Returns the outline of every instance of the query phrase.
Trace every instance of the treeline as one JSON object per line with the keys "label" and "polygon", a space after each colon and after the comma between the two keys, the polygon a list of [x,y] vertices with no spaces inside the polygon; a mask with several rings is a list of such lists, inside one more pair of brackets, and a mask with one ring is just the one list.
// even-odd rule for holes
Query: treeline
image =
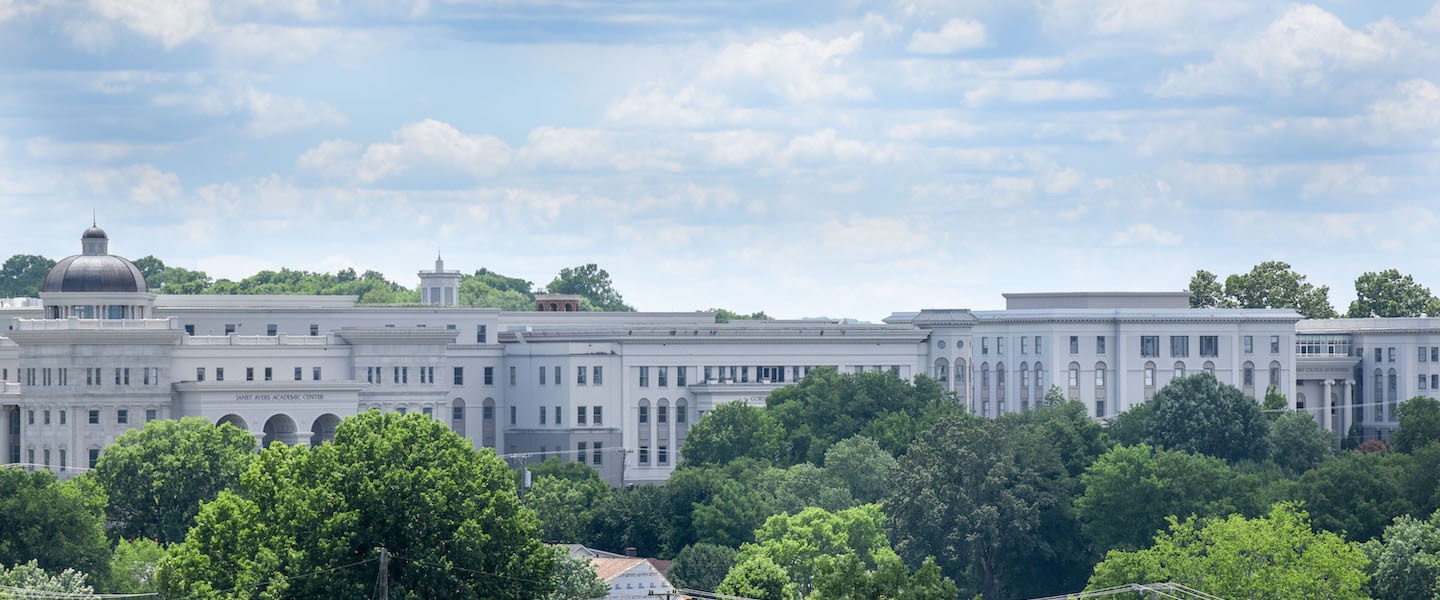
{"label": "treeline", "polygon": [[[1228,275],[1222,284],[1213,272],[1198,270],[1187,288],[1192,293],[1191,308],[1291,308],[1308,318],[1334,318],[1340,316],[1328,299],[1329,288],[1308,283],[1305,276],[1294,271],[1287,262],[1267,261],[1257,265],[1248,273]],[[1410,275],[1400,273],[1395,268],[1376,272],[1366,272],[1355,280],[1356,300],[1352,301],[1343,316],[1349,318],[1388,317],[1412,317],[1440,315],[1440,300]]]}

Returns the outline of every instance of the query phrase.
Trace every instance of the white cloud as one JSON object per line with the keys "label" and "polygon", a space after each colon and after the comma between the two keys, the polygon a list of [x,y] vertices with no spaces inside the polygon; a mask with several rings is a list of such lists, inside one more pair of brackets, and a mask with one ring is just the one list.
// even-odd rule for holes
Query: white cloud
{"label": "white cloud", "polygon": [[938,31],[915,31],[907,47],[910,52],[930,54],[951,54],[961,50],[979,47],[987,44],[987,34],[985,25],[978,21],[958,18],[949,20]]}
{"label": "white cloud", "polygon": [[1180,235],[1173,232],[1159,229],[1155,225],[1147,223],[1138,223],[1132,225],[1123,231],[1114,232],[1107,240],[1107,245],[1118,246],[1172,246],[1179,245],[1183,239]]}
{"label": "white cloud", "polygon": [[238,62],[264,60],[287,63],[296,62],[323,56],[341,60],[353,61],[380,51],[392,44],[391,37],[380,30],[315,26],[303,27],[256,23],[241,23],[223,28],[212,41],[220,58]]}
{"label": "white cloud", "polygon": [[252,88],[248,90],[242,102],[251,115],[251,119],[245,128],[245,133],[251,137],[264,138],[317,127],[345,125],[348,121],[340,112],[326,103],[297,97],[288,97],[257,91]]}
{"label": "white cloud", "polygon": [[608,121],[644,127],[669,127],[692,128],[710,125],[717,120],[717,113],[724,109],[725,103],[723,98],[706,93],[692,86],[688,86],[678,92],[671,94],[661,84],[650,82],[636,87],[627,96],[606,109],[605,116]]}
{"label": "white cloud", "polygon": [[198,36],[213,26],[214,22],[209,0],[90,0],[91,9],[104,17],[118,22],[136,32],[159,41],[168,50]]}
{"label": "white cloud", "polygon": [[107,196],[122,193],[131,201],[147,205],[178,198],[182,191],[179,176],[174,173],[162,171],[154,165],[142,164],[122,168],[94,170],[88,171],[83,174],[84,181],[95,194]]}
{"label": "white cloud", "polygon": [[531,131],[524,146],[516,154],[517,161],[533,166],[549,166],[573,169],[591,169],[605,167],[623,170],[641,170],[646,169],[679,170],[680,166],[664,157],[665,151],[653,144],[637,149],[626,148],[626,141],[613,132],[597,129],[542,126]]}
{"label": "white cloud", "polygon": [[1036,80],[992,80],[965,94],[966,101],[973,106],[987,104],[998,100],[1003,101],[1030,103],[1057,101],[1090,100],[1111,97],[1111,90],[1105,83],[1088,81]]}
{"label": "white cloud", "polygon": [[135,144],[112,142],[60,142],[47,137],[37,137],[27,141],[26,150],[31,157],[42,160],[53,161],[69,161],[82,160],[96,162],[110,162],[131,157],[146,149],[146,147]]}
{"label": "white cloud", "polygon": [[863,32],[858,32],[828,40],[817,39],[800,32],[789,32],[776,38],[750,43],[734,43],[723,48],[704,70],[700,81],[720,85],[755,86],[794,102],[822,101],[838,98],[850,100],[870,99],[873,95],[869,87],[856,81],[848,71],[847,59],[860,50],[863,44]]}
{"label": "white cloud", "polygon": [[895,139],[905,140],[924,139],[961,138],[969,138],[984,130],[983,126],[972,123],[962,122],[949,118],[936,118],[919,121],[895,124],[886,128],[886,136]]}
{"label": "white cloud", "polygon": [[828,251],[836,255],[853,258],[871,258],[901,254],[907,254],[930,247],[935,243],[927,232],[916,229],[908,218],[868,217],[852,214],[846,222],[831,220],[819,226],[819,233],[823,244]]}
{"label": "white cloud", "polygon": [[727,167],[738,167],[762,160],[775,161],[783,138],[772,132],[749,130],[725,131],[694,134],[695,139],[709,145],[709,150],[705,155],[705,160],[710,164]]}
{"label": "white cloud", "polygon": [[1400,83],[1396,86],[1393,94],[1376,101],[1370,106],[1368,115],[1372,132],[1385,132],[1404,135],[1418,135],[1428,139],[1433,143],[1435,130],[1440,127],[1440,88],[1428,80],[1416,79]]}
{"label": "white cloud", "polygon": [[784,164],[820,162],[864,162],[879,163],[893,160],[898,157],[899,150],[891,144],[878,144],[856,139],[843,138],[833,129],[826,129],[797,136],[791,140],[782,154]]}
{"label": "white cloud", "polygon": [[353,177],[364,184],[418,170],[463,173],[478,178],[490,177],[510,164],[513,152],[508,144],[492,135],[463,133],[448,123],[428,119],[405,126],[394,134],[393,141],[371,143],[361,153],[359,145],[341,140],[329,140],[302,154],[297,163],[302,169],[323,174]]}

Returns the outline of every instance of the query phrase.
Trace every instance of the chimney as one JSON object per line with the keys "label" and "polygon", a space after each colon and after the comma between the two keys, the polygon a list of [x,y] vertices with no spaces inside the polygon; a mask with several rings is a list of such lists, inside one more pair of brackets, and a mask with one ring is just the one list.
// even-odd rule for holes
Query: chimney
{"label": "chimney", "polygon": [[628,557],[638,557],[638,551],[637,547],[631,547],[626,547],[624,550],[625,555]]}

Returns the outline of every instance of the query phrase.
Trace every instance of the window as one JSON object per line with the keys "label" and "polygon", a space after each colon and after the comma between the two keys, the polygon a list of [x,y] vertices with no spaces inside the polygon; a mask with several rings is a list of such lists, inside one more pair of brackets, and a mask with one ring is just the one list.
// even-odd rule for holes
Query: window
{"label": "window", "polygon": [[561,366],[558,365],[553,367],[554,383],[556,385],[562,385],[562,371]]}
{"label": "window", "polygon": [[649,446],[645,444],[641,444],[639,448],[639,463],[642,465],[649,465]]}
{"label": "window", "polygon": [[1040,354],[1042,350],[1041,341],[1041,336],[1036,335],[1038,336],[1034,336],[1034,351],[1036,354]]}
{"label": "window", "polygon": [[1418,361],[1422,363],[1427,362],[1427,347],[1418,347]]}
{"label": "window", "polygon": [[267,324],[266,329],[266,336],[276,336],[278,331],[276,330],[278,329],[276,324]]}
{"label": "window", "polygon": [[1200,336],[1199,340],[1200,346],[1200,357],[1218,357],[1218,336]]}
{"label": "window", "polygon": [[119,409],[116,414],[117,416],[117,424],[128,424],[128,410],[123,409]]}
{"label": "window", "polygon": [[661,444],[657,448],[657,453],[658,463],[661,465],[668,465],[668,449],[667,445]]}
{"label": "window", "polygon": [[595,465],[602,465],[602,442],[597,441],[592,444],[593,449],[592,454],[592,463]]}
{"label": "window", "polygon": [[1068,381],[1069,387],[1074,388],[1079,386],[1080,371],[1079,364],[1071,363],[1068,372]]}
{"label": "window", "polygon": [[576,425],[585,425],[587,420],[587,415],[585,407],[581,406],[576,406]]}
{"label": "window", "polygon": [[1079,354],[1079,336],[1069,336],[1069,354]]}
{"label": "window", "polygon": [[594,366],[592,370],[592,379],[593,385],[602,385],[602,366]]}
{"label": "window", "polygon": [[100,410],[88,410],[88,424],[99,424],[100,420]]}
{"label": "window", "polygon": [[157,416],[157,409],[147,409],[145,415],[145,419],[147,423],[156,420]]}
{"label": "window", "polygon": [[[1440,389],[1440,375],[1433,374],[1430,376],[1431,386],[1430,384],[1431,389]],[[62,423],[63,421],[63,412],[62,414]]]}
{"label": "window", "polygon": [[195,336],[195,326],[192,324],[185,324],[184,328],[188,336]]}
{"label": "window", "polygon": [[1419,381],[1418,382],[1418,387],[1422,390],[1426,389],[1427,385],[1427,378],[1424,374],[1418,376]]}
{"label": "window", "polygon": [[432,407],[422,407],[422,413],[424,416],[431,417],[433,413]]}
{"label": "window", "polygon": [[1214,363],[1210,361],[1206,361],[1202,367],[1202,370],[1207,374],[1213,377],[1215,376],[1215,367]]}
{"label": "window", "polygon": [[996,337],[997,347],[997,354],[1004,354],[1004,339],[1006,338],[1000,337]]}
{"label": "window", "polygon": [[206,369],[202,367],[196,369],[196,382],[202,382],[206,380]]}
{"label": "window", "polygon": [[1096,336],[1096,354],[1106,354],[1106,336]]}
{"label": "window", "polygon": [[538,381],[540,385],[546,385],[547,368],[541,365],[538,369]]}
{"label": "window", "polygon": [[1096,387],[1105,387],[1106,383],[1106,366],[1102,363],[1098,363],[1095,368],[1095,383]]}
{"label": "window", "polygon": [[318,336],[319,329],[318,328],[318,324],[309,324],[309,336]]}
{"label": "window", "polygon": [[645,424],[649,422],[649,408],[647,404],[642,401],[642,403],[638,408],[638,422],[641,424]]}
{"label": "window", "polygon": [[1023,354],[1028,354],[1028,344],[1029,338],[1025,336],[1021,336],[1020,339],[1021,344],[1020,353]]}
{"label": "window", "polygon": [[667,367],[657,367],[658,381],[658,387],[668,387]]}
{"label": "window", "polygon": [[1280,363],[1272,362],[1269,371],[1269,385],[1274,386],[1279,386],[1280,382],[1280,374],[1281,368],[1279,364]]}
{"label": "window", "polygon": [[236,325],[232,324],[227,324],[223,327],[226,335],[234,334],[236,331]]}
{"label": "window", "polygon": [[1250,387],[1254,385],[1254,366],[1248,362],[1243,367],[1243,385],[1246,387]]}
{"label": "window", "polygon": [[661,404],[657,406],[657,423],[662,424],[668,423],[668,405]]}
{"label": "window", "polygon": [[[517,407],[513,406],[509,406],[509,421],[510,425],[516,425],[517,421]],[[456,410],[460,410],[458,406]]]}
{"label": "window", "polygon": [[59,411],[59,424],[63,425],[67,424],[67,411],[63,409]]}
{"label": "window", "polygon": [[649,383],[649,371],[648,367],[639,367],[639,387],[648,387]]}
{"label": "window", "polygon": [[477,324],[476,343],[481,344],[486,343],[487,339],[487,326],[482,324],[478,325]]}
{"label": "window", "polygon": [[264,381],[273,381],[273,368],[269,367],[264,367]]}
{"label": "window", "polygon": [[[712,374],[712,367],[707,366],[703,368],[703,381],[709,382],[713,379]],[[798,376],[796,379],[799,380]]]}
{"label": "window", "polygon": [[486,366],[483,370],[483,384],[487,386],[493,385],[494,375],[494,367]]}
{"label": "window", "polygon": [[562,406],[554,406],[554,424],[559,427],[562,423]]}
{"label": "window", "polygon": [[1173,377],[1178,379],[1186,376],[1186,368],[1183,362],[1177,361],[1173,368]]}
{"label": "window", "polygon": [[1430,362],[1440,362],[1440,347],[1430,347]]}
{"label": "window", "polygon": [[539,425],[547,425],[547,412],[545,407],[542,406],[538,408],[539,412]]}
{"label": "window", "polygon": [[683,399],[677,401],[675,415],[675,420],[677,424],[683,424],[687,423],[687,405]]}
{"label": "window", "polygon": [[982,350],[982,355],[988,355],[989,349],[988,337],[982,337],[982,342],[981,346]]}
{"label": "window", "polygon": [[1243,350],[1245,354],[1253,353],[1253,336],[1249,335],[1245,335],[1243,339]]}
{"label": "window", "polygon": [[1141,336],[1141,357],[1159,357],[1158,346],[1159,336]]}
{"label": "window", "polygon": [[126,368],[115,368],[115,385],[130,385],[130,370],[127,366]]}
{"label": "window", "polygon": [[1375,356],[1374,361],[1378,363],[1383,361],[1382,348],[1374,348],[1374,354]]}
{"label": "window", "polygon": [[586,453],[588,445],[587,442],[577,442],[577,458],[578,462],[582,463],[586,463]]}
{"label": "window", "polygon": [[602,406],[592,406],[592,424],[597,425],[603,424],[602,413]]}
{"label": "window", "polygon": [[1105,417],[1106,413],[1105,402],[1106,401],[1097,399],[1095,403],[1095,417],[1100,418]]}
{"label": "window", "polygon": [[47,409],[43,411],[43,425],[51,425],[51,411]]}
{"label": "window", "polygon": [[464,385],[464,372],[463,367],[457,367],[453,367],[452,378],[453,385],[459,386]]}
{"label": "window", "polygon": [[1189,340],[1188,336],[1170,336],[1170,355],[1174,358],[1183,358],[1189,356]]}
{"label": "window", "polygon": [[578,366],[576,369],[577,377],[576,381],[577,385],[587,385],[587,377],[586,377],[588,368],[584,366]]}
{"label": "window", "polygon": [[321,380],[321,367],[312,367],[312,380],[317,381]]}
{"label": "window", "polygon": [[254,367],[246,367],[246,381],[254,381]]}
{"label": "window", "polygon": [[513,366],[509,366],[509,386],[516,386],[517,376],[517,367]]}
{"label": "window", "polygon": [[1144,367],[1143,376],[1143,385],[1146,387],[1155,387],[1155,376],[1156,368],[1154,364],[1148,361]]}
{"label": "window", "polygon": [[[678,387],[685,387],[687,384],[686,371],[686,367],[682,366],[678,366],[676,369],[676,382]],[[783,380],[783,368],[781,371],[781,377]]]}
{"label": "window", "polygon": [[92,469],[96,468],[98,461],[100,450],[92,448],[88,450],[88,467]]}
{"label": "window", "polygon": [[216,367],[215,372],[215,381],[224,381],[224,367]]}
{"label": "window", "polygon": [[1393,347],[1389,347],[1387,350],[1388,362],[1395,362],[1396,354],[1396,349]]}
{"label": "window", "polygon": [[302,367],[294,367],[294,381],[301,381],[303,377],[303,371]]}
{"label": "window", "polygon": [[1278,354],[1280,351],[1280,336],[1270,336],[1270,352],[1273,354]]}

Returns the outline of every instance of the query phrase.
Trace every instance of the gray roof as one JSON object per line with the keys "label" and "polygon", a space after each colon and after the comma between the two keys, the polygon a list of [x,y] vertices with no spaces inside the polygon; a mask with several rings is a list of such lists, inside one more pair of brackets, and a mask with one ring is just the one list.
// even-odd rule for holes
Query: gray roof
{"label": "gray roof", "polygon": [[82,239],[109,239],[105,231],[97,226],[93,226],[86,229],[82,235]]}
{"label": "gray roof", "polygon": [[100,254],[71,256],[60,261],[50,271],[44,281],[42,289],[43,293],[66,292],[144,292],[148,291],[144,277],[133,263],[118,256]]}

